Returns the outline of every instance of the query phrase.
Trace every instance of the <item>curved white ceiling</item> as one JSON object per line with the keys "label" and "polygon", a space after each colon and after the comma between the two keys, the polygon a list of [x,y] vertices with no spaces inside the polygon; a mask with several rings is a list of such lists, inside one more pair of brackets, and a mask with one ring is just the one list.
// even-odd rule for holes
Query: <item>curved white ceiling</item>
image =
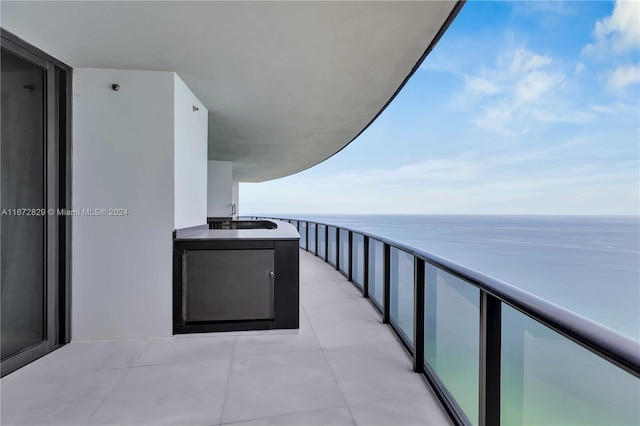
{"label": "curved white ceiling", "polygon": [[287,176],[315,165],[342,149],[368,125],[392,97],[459,9],[461,3],[450,1],[295,2],[131,1],[82,1],[58,2],[2,1],[1,26],[73,67],[107,68],[175,71],[209,110],[209,159],[233,161],[234,181],[257,182]]}

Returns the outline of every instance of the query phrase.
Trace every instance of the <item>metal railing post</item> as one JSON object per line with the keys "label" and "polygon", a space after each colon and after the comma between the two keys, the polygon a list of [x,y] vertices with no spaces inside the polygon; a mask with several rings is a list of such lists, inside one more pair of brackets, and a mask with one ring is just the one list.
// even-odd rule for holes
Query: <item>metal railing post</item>
{"label": "metal railing post", "polygon": [[369,261],[370,263],[369,254],[369,237],[363,235],[363,293],[363,297],[368,298],[369,296]]}
{"label": "metal railing post", "polygon": [[325,224],[325,262],[328,262],[329,242],[329,226]]}
{"label": "metal railing post", "polygon": [[413,338],[414,346],[414,371],[417,373],[424,373],[424,338],[425,334],[424,330],[425,308],[424,304],[425,300],[425,264],[424,260],[414,256],[414,334]]}
{"label": "metal railing post", "polygon": [[383,323],[389,324],[390,320],[390,295],[391,291],[390,266],[390,245],[384,242],[384,285],[383,308]]}
{"label": "metal railing post", "polygon": [[480,291],[480,355],[479,370],[480,374],[479,381],[479,426],[500,425],[500,407],[501,391],[500,387],[501,377],[501,301],[485,291]]}
{"label": "metal railing post", "polygon": [[309,222],[307,221],[305,221],[305,249],[308,253],[309,249]]}
{"label": "metal railing post", "polygon": [[340,264],[340,228],[336,226],[336,261],[335,266],[336,270],[339,270]]}
{"label": "metal railing post", "polygon": [[353,281],[353,233],[352,231],[348,231],[348,263],[349,261],[348,270],[348,279],[349,281]]}

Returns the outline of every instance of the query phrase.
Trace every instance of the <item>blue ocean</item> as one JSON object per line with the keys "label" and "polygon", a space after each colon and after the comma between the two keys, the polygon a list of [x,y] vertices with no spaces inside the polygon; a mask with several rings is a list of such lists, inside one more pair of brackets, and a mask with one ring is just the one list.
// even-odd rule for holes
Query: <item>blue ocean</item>
{"label": "blue ocean", "polygon": [[573,216],[471,215],[304,215],[282,214],[281,217],[297,218],[344,226],[365,231],[411,245],[502,280],[636,339],[640,340],[640,218],[636,216]]}

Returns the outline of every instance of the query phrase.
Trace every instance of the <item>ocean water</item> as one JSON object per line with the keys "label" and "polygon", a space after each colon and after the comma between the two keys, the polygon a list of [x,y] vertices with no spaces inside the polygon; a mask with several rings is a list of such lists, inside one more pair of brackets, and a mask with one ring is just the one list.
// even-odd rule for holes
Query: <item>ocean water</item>
{"label": "ocean water", "polygon": [[282,215],[282,217],[298,218],[345,226],[365,231],[411,245],[502,280],[640,341],[640,219],[636,216],[505,216],[473,215]]}

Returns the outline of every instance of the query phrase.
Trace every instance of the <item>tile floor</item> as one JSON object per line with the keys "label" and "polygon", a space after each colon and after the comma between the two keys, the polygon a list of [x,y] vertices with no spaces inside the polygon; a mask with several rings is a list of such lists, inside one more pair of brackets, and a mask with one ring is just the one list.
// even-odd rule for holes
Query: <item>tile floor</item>
{"label": "tile floor", "polygon": [[126,425],[141,424],[218,425],[222,424],[269,425],[448,425],[450,421],[430,389],[419,375],[412,372],[411,361],[388,327],[382,324],[379,315],[347,280],[319,258],[300,251],[301,324],[299,332],[281,331],[202,334],[155,340],[71,343],[1,380],[1,425]]}

